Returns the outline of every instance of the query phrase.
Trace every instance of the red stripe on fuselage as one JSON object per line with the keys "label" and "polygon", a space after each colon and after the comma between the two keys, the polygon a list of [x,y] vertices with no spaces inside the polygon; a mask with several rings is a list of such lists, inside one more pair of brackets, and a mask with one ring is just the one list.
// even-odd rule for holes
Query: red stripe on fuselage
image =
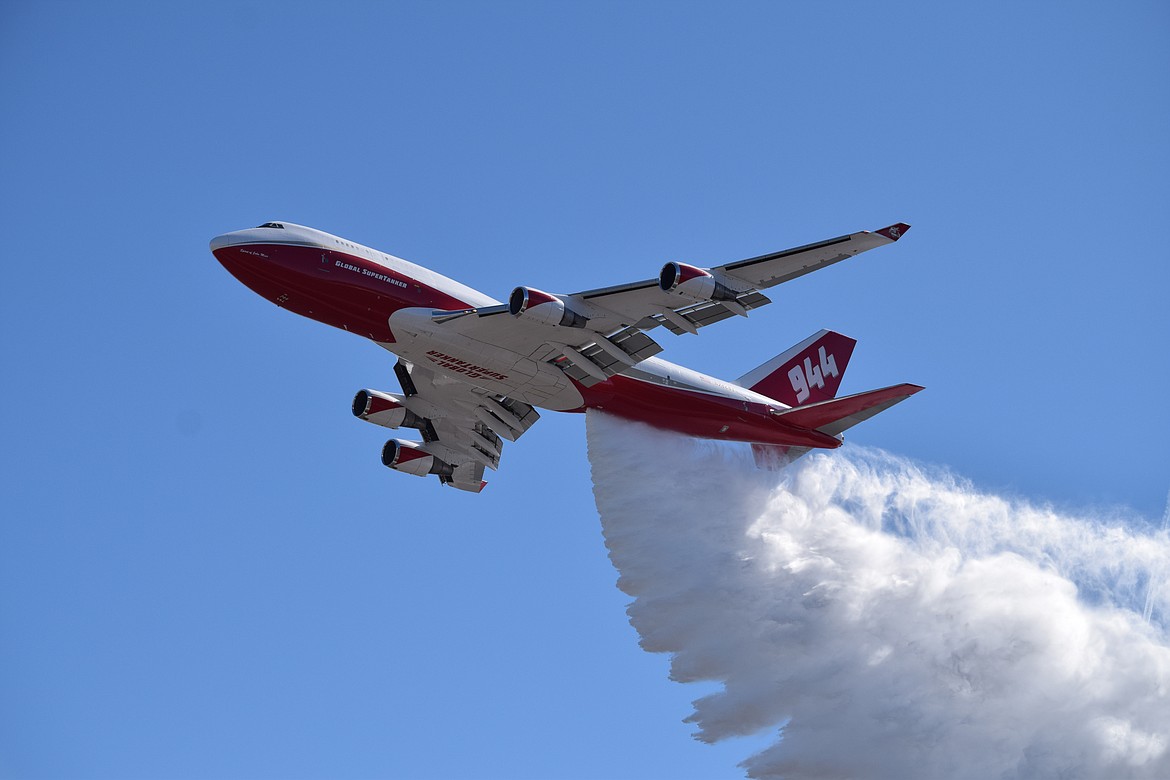
{"label": "red stripe on fuselage", "polygon": [[392,313],[402,308],[419,307],[450,310],[471,308],[470,304],[364,258],[325,248],[299,245],[252,244],[220,248],[214,253],[217,259],[236,278],[255,292],[282,307],[320,322],[382,342],[395,341],[386,321]]}
{"label": "red stripe on fuselage", "polygon": [[783,424],[769,413],[769,408],[764,404],[659,384],[616,374],[606,382],[589,387],[578,386],[585,400],[583,407],[572,411],[582,412],[591,407],[621,417],[700,438],[834,449],[842,444],[837,438],[815,431]]}
{"label": "red stripe on fuselage", "polygon": [[[384,343],[396,341],[386,322],[392,313],[402,308],[419,307],[443,310],[471,309],[471,304],[366,259],[322,247],[286,244],[247,244],[220,248],[213,253],[225,268],[249,288],[283,308],[324,323]],[[586,403],[574,412],[592,408],[668,430],[702,438],[824,448],[840,447],[840,441],[826,434],[785,424],[770,414],[764,404],[618,375],[589,388],[577,384]],[[407,461],[422,453],[402,451]]]}

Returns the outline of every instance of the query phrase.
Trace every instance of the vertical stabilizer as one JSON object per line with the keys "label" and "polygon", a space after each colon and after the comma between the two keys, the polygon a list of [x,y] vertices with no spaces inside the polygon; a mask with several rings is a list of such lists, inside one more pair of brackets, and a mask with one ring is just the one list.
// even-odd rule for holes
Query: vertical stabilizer
{"label": "vertical stabilizer", "polygon": [[740,378],[735,383],[789,406],[798,406],[834,398],[856,343],[854,339],[830,330],[822,330]]}

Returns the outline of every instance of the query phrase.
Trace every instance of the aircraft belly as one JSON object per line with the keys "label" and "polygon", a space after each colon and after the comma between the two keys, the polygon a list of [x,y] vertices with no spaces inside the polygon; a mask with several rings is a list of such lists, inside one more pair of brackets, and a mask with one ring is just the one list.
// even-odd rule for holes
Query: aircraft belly
{"label": "aircraft belly", "polygon": [[424,316],[416,310],[402,310],[391,316],[389,323],[397,339],[396,343],[382,345],[412,363],[538,407],[555,410],[580,408],[584,399],[575,386],[563,372],[549,364],[500,346],[476,340],[464,335],[446,330],[430,321],[429,312]]}

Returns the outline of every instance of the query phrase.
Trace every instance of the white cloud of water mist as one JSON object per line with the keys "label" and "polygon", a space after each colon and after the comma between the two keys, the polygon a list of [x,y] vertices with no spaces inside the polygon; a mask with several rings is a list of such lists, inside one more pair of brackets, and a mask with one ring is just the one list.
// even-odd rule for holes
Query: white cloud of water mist
{"label": "white cloud of water mist", "polygon": [[717,681],[724,689],[697,700],[690,718],[703,742],[779,728],[778,742],[742,763],[751,777],[1085,778],[1170,777],[1170,588],[1162,578],[1170,552],[1168,531],[1134,527],[1120,518],[1077,517],[980,492],[947,474],[934,474],[881,451],[848,447],[830,455],[812,454],[782,473],[757,472],[746,448],[697,442],[589,411],[587,424],[596,502],[620,588],[635,598],[627,611],[647,651],[672,653],[671,678],[680,682]]}

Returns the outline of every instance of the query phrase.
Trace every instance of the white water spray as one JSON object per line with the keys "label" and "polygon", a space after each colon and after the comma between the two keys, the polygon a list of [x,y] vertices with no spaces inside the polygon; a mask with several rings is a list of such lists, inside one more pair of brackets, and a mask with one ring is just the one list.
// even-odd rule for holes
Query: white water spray
{"label": "white water spray", "polygon": [[849,447],[830,455],[812,454],[782,473],[756,472],[745,449],[698,442],[591,412],[587,423],[596,502],[620,588],[635,598],[627,611],[646,651],[671,653],[672,680],[722,682],[723,690],[695,701],[696,738],[710,742],[778,727],[778,742],[742,763],[751,777],[1091,778],[1170,777],[1170,596],[1158,573],[1170,556],[1169,531],[1137,531],[1122,518],[1075,517],[986,494],[945,473],[933,473],[883,452]]}
{"label": "white water spray", "polygon": [[[1160,601],[1159,597],[1165,598],[1167,566],[1170,565],[1170,560],[1163,558],[1155,567],[1150,577],[1143,611],[1143,620],[1148,624],[1152,621],[1154,606]],[[1170,493],[1168,493],[1161,526],[1163,537],[1170,531]],[[1163,621],[1166,616],[1163,611]]]}

